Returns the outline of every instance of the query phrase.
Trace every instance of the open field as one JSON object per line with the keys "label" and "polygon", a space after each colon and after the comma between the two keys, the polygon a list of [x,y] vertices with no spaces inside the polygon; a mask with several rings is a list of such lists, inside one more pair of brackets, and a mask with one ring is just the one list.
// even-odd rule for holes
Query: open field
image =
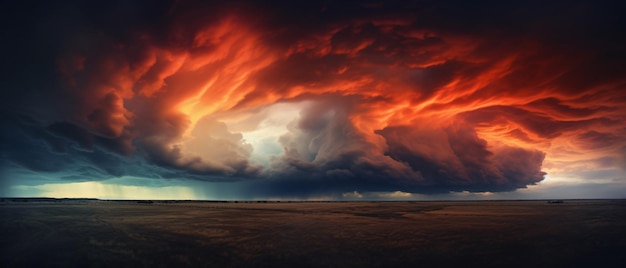
{"label": "open field", "polygon": [[626,261],[626,200],[592,200],[566,201],[562,204],[549,204],[544,201],[417,202],[259,203],[208,203],[204,202],[148,203],[110,201],[12,202],[6,200],[0,203],[0,260],[3,267],[78,266],[97,267],[179,267],[183,266],[218,267],[390,267],[405,266],[420,267],[483,266],[498,267],[622,267]]}

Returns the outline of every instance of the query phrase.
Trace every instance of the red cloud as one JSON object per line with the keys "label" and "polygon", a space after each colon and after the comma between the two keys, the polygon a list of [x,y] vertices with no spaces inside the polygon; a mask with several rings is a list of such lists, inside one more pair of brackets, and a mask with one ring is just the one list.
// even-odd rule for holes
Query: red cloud
{"label": "red cloud", "polygon": [[[512,190],[540,182],[545,174],[541,169],[545,160],[553,171],[580,160],[582,154],[591,162],[609,156],[619,159],[626,144],[626,95],[622,64],[593,49],[595,44],[564,45],[539,32],[527,31],[516,34],[492,24],[458,25],[455,29],[426,13],[424,18],[399,10],[385,14],[374,14],[366,10],[335,17],[331,11],[311,12],[308,19],[288,17],[295,23],[286,23],[273,8],[255,15],[246,8],[225,6],[205,15],[182,4],[171,9],[162,31],[130,31],[127,38],[98,40],[62,59],[60,70],[65,79],[65,94],[73,105],[68,112],[68,120],[102,137],[123,139],[127,145],[132,143],[154,163],[195,173],[234,176],[344,178],[346,185],[367,185],[405,191],[417,191],[421,189],[489,191]],[[274,141],[285,149],[269,159],[270,165],[263,168],[249,159],[256,148],[244,140],[243,134],[229,129],[228,120],[240,120],[255,112],[266,113],[273,104],[287,102],[302,106],[299,114]],[[261,128],[263,119],[257,117],[241,129]],[[338,187],[344,182],[325,182]]]}

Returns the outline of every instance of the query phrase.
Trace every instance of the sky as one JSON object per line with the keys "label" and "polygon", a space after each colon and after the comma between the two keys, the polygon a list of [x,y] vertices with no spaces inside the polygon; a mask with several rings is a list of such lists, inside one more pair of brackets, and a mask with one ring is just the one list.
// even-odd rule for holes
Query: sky
{"label": "sky", "polygon": [[11,2],[2,10],[2,59],[0,123],[0,196],[74,197],[137,199],[410,200],[597,198],[626,198],[626,21],[619,1],[275,1],[120,1],[71,1]]}

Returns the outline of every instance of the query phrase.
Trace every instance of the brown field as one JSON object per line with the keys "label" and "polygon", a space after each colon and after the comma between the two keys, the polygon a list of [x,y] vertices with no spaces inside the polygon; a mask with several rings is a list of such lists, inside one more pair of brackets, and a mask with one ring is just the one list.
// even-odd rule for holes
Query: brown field
{"label": "brown field", "polygon": [[626,263],[626,200],[567,200],[562,204],[549,204],[544,201],[419,202],[273,203],[216,203],[194,202],[144,204],[145,203],[103,201],[19,202],[4,200],[0,205],[0,259],[2,267],[182,267],[421,267],[485,266],[494,267],[621,267]]}

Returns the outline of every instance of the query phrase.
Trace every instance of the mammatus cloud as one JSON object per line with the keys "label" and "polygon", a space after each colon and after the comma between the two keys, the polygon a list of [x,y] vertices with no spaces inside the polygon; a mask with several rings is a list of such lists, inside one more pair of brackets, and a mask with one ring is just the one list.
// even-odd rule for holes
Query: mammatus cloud
{"label": "mammatus cloud", "polygon": [[[143,10],[141,2],[107,4],[96,8],[65,2],[41,22],[56,21],[47,40],[55,49],[44,56],[48,68],[31,74],[50,83],[25,83],[23,74],[8,82],[7,103],[3,118],[2,177],[62,179],[74,181],[100,180],[124,176],[189,179],[203,181],[250,181],[260,196],[296,196],[331,193],[354,198],[361,192],[423,193],[511,191],[541,182],[547,173],[568,176],[590,170],[623,170],[626,162],[626,97],[623,53],[617,44],[625,43],[613,21],[620,18],[609,8],[581,1],[572,7],[561,3],[524,6],[493,4],[492,9],[438,4],[411,5],[402,1],[378,5],[329,3],[304,7],[247,3],[221,4],[190,1],[163,2]],[[24,24],[25,30],[41,30],[41,24]],[[578,21],[594,21],[583,25]]]}

